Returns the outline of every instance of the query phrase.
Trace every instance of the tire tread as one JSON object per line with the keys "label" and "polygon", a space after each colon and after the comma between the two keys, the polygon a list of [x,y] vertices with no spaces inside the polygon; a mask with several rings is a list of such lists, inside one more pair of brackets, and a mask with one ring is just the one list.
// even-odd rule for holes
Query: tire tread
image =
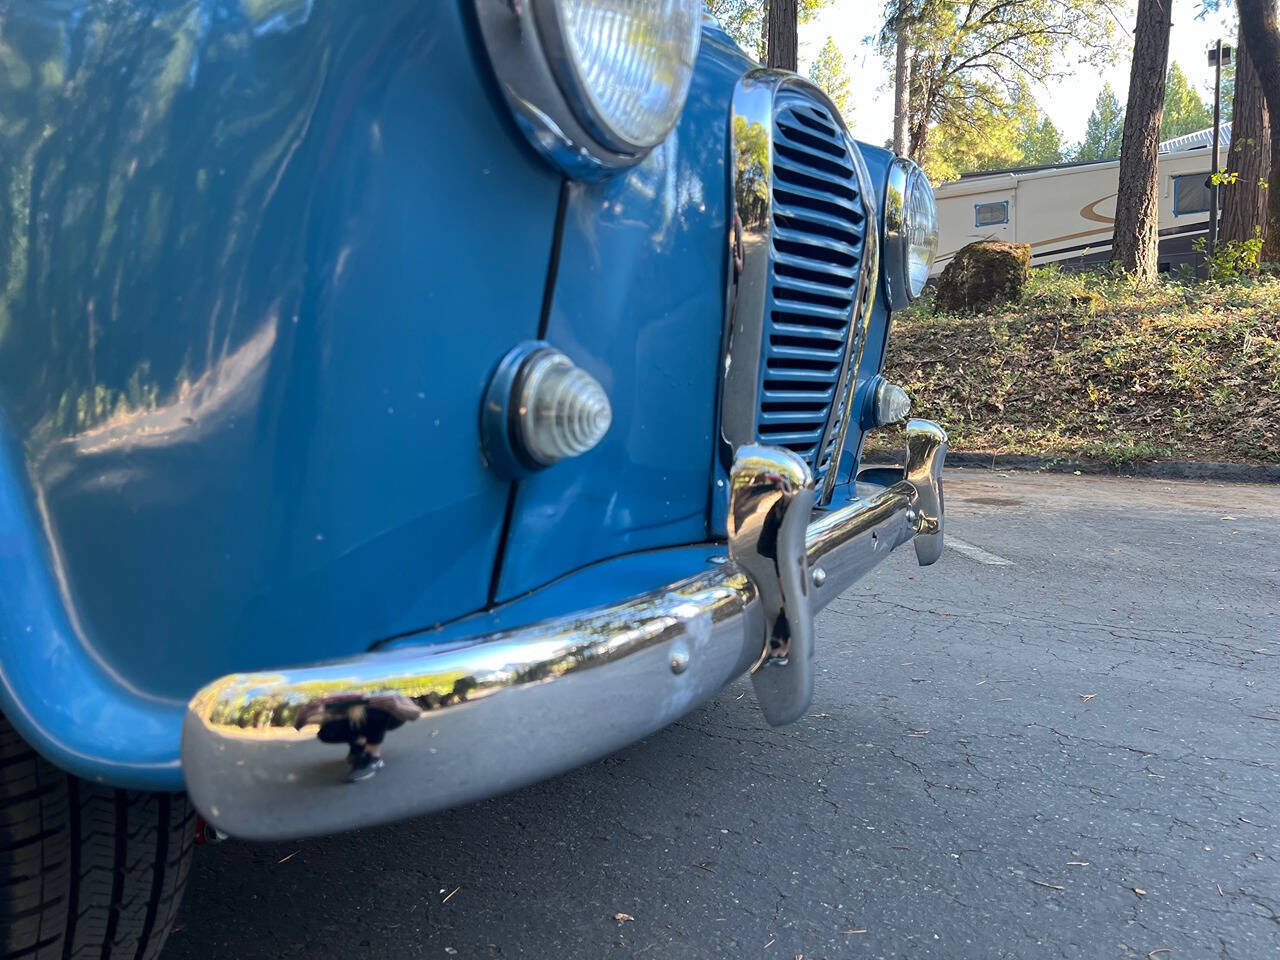
{"label": "tire tread", "polygon": [[60,772],[28,747],[0,714],[0,960],[156,960],[177,914],[193,850],[195,814],[185,796],[121,790],[90,783]]}

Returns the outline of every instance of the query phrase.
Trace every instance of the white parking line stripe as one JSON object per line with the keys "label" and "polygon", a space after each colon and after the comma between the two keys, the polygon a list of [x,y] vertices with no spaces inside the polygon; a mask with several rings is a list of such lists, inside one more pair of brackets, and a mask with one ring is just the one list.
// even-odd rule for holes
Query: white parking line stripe
{"label": "white parking line stripe", "polygon": [[1014,565],[1013,561],[987,551],[977,546],[949,535],[945,535],[945,544],[973,560],[982,564],[999,566]]}

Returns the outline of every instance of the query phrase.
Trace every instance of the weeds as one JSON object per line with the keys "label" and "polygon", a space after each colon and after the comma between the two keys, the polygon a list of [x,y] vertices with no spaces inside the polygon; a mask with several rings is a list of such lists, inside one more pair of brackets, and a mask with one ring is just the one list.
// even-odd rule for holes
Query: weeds
{"label": "weeds", "polygon": [[913,395],[915,411],[945,424],[956,450],[1099,459],[1115,465],[1166,458],[1280,463],[1280,279],[1268,274],[1246,275],[1230,281],[1198,283],[1174,277],[1151,286],[1136,286],[1123,276],[1107,272],[1076,273],[1035,269],[1023,303],[976,316],[938,314],[927,301],[896,317],[886,373]]}

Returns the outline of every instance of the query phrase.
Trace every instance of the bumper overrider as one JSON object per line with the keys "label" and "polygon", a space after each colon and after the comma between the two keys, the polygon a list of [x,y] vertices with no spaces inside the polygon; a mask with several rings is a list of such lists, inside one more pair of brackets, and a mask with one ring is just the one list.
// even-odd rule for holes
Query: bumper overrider
{"label": "bumper overrider", "polygon": [[[787,723],[803,714],[813,695],[814,615],[897,547],[912,539],[921,566],[936,562],[942,550],[944,431],[926,420],[909,422],[903,473],[858,484],[863,497],[841,509],[813,512],[814,482],[808,466],[788,450],[762,446],[742,446],[731,470],[728,559],[710,570],[624,602],[454,644],[410,646],[276,672],[231,675],[207,686],[190,702],[182,737],[182,761],[189,794],[208,821],[235,837],[267,839],[322,834],[423,814],[501,793],[588,762],[666,726],[750,670],[758,699],[770,723]],[[345,784],[343,753],[323,729],[358,731],[374,717],[390,732],[382,750],[387,766],[367,783]]]}

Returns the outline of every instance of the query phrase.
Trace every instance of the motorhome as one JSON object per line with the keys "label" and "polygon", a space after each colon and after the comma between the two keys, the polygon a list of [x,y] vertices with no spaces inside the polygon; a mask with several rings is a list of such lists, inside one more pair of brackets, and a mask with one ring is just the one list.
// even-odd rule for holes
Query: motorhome
{"label": "motorhome", "polygon": [[[933,273],[940,273],[962,247],[978,240],[996,240],[1031,244],[1033,265],[1057,264],[1083,266],[1108,260],[1112,249],[1120,161],[1112,160],[970,174],[937,189],[941,244]],[[1159,269],[1168,270],[1198,258],[1194,243],[1208,232],[1212,131],[1202,131],[1162,143],[1159,159]],[[1222,125],[1222,157],[1226,156],[1231,124]]]}

